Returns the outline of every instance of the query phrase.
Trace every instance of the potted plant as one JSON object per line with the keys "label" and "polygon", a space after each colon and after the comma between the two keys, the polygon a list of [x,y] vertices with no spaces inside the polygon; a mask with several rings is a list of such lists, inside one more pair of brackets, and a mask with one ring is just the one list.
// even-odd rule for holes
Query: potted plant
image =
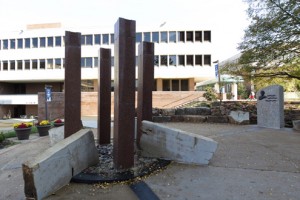
{"label": "potted plant", "polygon": [[29,139],[29,135],[30,135],[33,124],[34,123],[28,122],[26,123],[15,123],[13,126],[16,133],[17,138],[20,140],[27,140]]}
{"label": "potted plant", "polygon": [[40,137],[41,136],[45,136],[49,135],[49,132],[48,132],[51,127],[51,125],[49,121],[47,120],[43,120],[39,122],[36,124],[36,126]]}
{"label": "potted plant", "polygon": [[55,120],[54,121],[54,126],[56,127],[63,126],[64,125],[64,121],[60,120],[62,119],[57,119]]}

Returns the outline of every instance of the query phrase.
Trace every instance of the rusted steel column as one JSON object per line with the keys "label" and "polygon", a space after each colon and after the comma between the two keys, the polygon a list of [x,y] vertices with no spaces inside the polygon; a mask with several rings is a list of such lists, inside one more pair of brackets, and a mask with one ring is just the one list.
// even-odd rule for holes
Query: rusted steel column
{"label": "rusted steel column", "polygon": [[119,18],[115,25],[115,31],[114,35],[115,39],[114,54],[115,63],[114,80],[114,127],[113,150],[113,159],[115,168],[121,170],[131,168],[134,164],[134,148],[135,102],[135,35],[136,25],[135,21]]}
{"label": "rusted steel column", "polygon": [[82,128],[81,115],[81,33],[78,33],[66,31],[65,36],[65,95],[65,119],[64,136],[65,138],[73,134],[78,131]]}
{"label": "rusted steel column", "polygon": [[110,142],[110,137],[111,115],[111,50],[109,49],[100,48],[99,53],[99,65],[98,86],[99,90],[98,95],[98,140],[99,144],[109,144]]}
{"label": "rusted steel column", "polygon": [[142,42],[138,47],[138,97],[137,120],[137,138],[136,143],[138,148],[141,149],[140,144],[140,139],[142,134],[141,129],[142,121],[145,120],[152,121],[152,93],[154,86],[154,44],[149,42]]}

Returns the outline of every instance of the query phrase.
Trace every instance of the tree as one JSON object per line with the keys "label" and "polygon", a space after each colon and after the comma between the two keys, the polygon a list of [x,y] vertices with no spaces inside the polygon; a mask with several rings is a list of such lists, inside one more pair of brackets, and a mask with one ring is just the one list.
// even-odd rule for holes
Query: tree
{"label": "tree", "polygon": [[247,12],[251,22],[249,26],[245,31],[244,40],[240,43],[238,48],[242,53],[239,59],[235,62],[227,63],[224,68],[225,72],[235,75],[241,75],[246,78],[270,78],[274,77],[279,78],[297,79],[300,80],[300,0],[246,0],[249,5]]}

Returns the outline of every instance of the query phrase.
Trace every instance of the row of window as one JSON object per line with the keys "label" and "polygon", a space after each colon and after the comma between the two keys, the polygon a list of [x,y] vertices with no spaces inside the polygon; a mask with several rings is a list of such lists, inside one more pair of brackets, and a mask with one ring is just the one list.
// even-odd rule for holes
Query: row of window
{"label": "row of window", "polygon": [[[136,33],[136,42],[139,43],[143,41],[158,43],[165,43],[188,42],[200,42],[204,41],[211,42],[211,31],[164,31],[158,32],[140,32]],[[55,47],[59,47],[64,46],[64,36],[52,36],[50,37],[40,37],[26,38],[10,39],[6,39],[0,40],[0,50],[15,49],[38,48]],[[81,45],[108,45],[114,43],[114,34],[91,34],[87,35],[81,35]]]}
{"label": "row of window", "polygon": [[[7,60],[0,62],[0,69],[5,71],[10,70],[22,70],[55,69],[64,69],[64,58],[47,58],[49,59],[15,60]],[[200,66],[207,65],[211,66],[211,55],[154,55],[154,66],[192,66],[196,65]],[[98,57],[81,57],[81,68],[93,68],[98,67]],[[111,57],[111,63],[114,67],[114,57]],[[138,61],[138,57],[136,57],[136,64]]]}

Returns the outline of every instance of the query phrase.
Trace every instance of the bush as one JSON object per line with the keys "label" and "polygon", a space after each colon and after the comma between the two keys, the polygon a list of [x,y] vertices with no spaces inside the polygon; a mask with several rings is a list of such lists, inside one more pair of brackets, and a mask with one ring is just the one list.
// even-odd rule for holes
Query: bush
{"label": "bush", "polygon": [[5,137],[3,133],[0,133],[0,143],[4,141],[5,139]]}
{"label": "bush", "polygon": [[203,95],[205,99],[206,97],[206,100],[211,101],[213,101],[217,99],[216,93],[215,92],[213,88],[211,87],[206,87],[205,90],[206,91]]}

